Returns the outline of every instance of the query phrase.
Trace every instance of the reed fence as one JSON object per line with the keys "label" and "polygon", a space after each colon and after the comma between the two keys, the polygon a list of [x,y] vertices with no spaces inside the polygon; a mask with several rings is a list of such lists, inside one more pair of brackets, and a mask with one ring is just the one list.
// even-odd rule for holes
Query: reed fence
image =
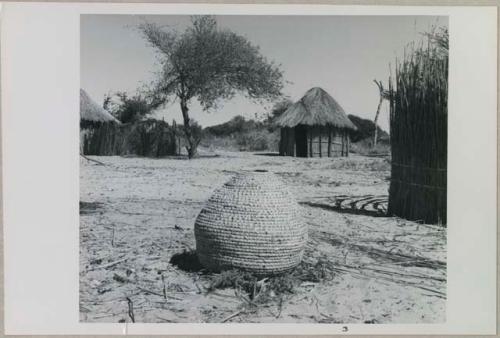
{"label": "reed fence", "polygon": [[388,213],[402,218],[434,224],[446,225],[447,201],[447,138],[448,54],[443,52],[442,47],[430,41],[426,46],[412,47],[411,52],[406,54],[403,59],[396,62],[395,76],[389,80],[390,102],[390,131],[392,158],[392,166],[389,196]]}
{"label": "reed fence", "polygon": [[100,123],[81,126],[81,150],[84,155],[98,155],[102,156],[123,155],[133,155],[151,157],[159,157],[178,154],[179,148],[178,146],[180,134],[176,126],[170,126],[167,122],[156,120],[146,120],[134,123],[119,125],[115,123]]}

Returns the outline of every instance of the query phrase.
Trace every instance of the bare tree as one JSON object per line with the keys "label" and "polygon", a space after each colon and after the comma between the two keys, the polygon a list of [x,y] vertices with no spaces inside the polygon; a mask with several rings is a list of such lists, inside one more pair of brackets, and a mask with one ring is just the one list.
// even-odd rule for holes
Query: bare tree
{"label": "bare tree", "polygon": [[380,112],[381,107],[384,99],[389,99],[389,93],[386,89],[385,91],[381,81],[373,80],[374,82],[377,86],[379,90],[379,101],[376,112],[374,120],[374,124],[375,128],[374,135],[373,147],[377,146],[378,134],[378,120]]}
{"label": "bare tree", "polygon": [[274,64],[261,55],[258,48],[250,43],[247,39],[228,30],[219,29],[214,16],[194,16],[190,26],[182,33],[151,23],[140,24],[139,28],[147,40],[160,53],[162,70],[153,86],[152,95],[159,97],[165,102],[171,99],[178,99],[182,113],[185,133],[188,144],[187,149],[189,158],[195,157],[199,139],[193,133],[191,127],[193,123],[189,116],[189,106],[192,99],[197,99],[205,111],[216,108],[218,101],[231,99],[237,93],[242,93],[251,99],[260,100],[273,100],[281,95],[283,84],[282,71]]}

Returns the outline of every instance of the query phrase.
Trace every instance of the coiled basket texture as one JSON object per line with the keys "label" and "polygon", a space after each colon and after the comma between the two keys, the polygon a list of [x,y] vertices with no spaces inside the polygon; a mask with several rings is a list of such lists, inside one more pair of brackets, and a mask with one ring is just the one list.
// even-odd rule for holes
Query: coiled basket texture
{"label": "coiled basket texture", "polygon": [[234,268],[249,271],[259,275],[276,275],[292,269],[299,264],[302,258],[307,238],[307,228],[301,220],[299,206],[290,191],[280,178],[271,172],[248,171],[239,173],[214,192],[197,218],[195,224],[196,247],[199,260],[208,269],[217,271]]}

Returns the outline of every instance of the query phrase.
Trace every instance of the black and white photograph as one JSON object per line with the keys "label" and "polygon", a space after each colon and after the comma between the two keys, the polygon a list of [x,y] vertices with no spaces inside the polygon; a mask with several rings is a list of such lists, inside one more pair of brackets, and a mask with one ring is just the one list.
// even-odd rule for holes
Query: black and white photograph
{"label": "black and white photograph", "polygon": [[440,1],[427,6],[409,3],[403,6],[379,0],[352,4],[247,3],[191,3],[11,2],[0,4],[0,78],[2,201],[1,211],[2,333],[6,335],[236,336],[429,335],[493,335],[498,332],[498,17],[497,6],[456,6]]}
{"label": "black and white photograph", "polygon": [[448,17],[442,16],[98,15],[80,15],[80,166],[79,313],[81,322],[132,323],[357,323],[367,324],[440,323],[446,322],[447,272]]}

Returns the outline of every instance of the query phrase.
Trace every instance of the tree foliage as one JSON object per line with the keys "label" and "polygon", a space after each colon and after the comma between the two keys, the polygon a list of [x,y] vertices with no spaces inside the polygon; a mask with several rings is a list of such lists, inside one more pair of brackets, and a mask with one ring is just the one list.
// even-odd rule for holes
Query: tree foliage
{"label": "tree foliage", "polygon": [[377,130],[377,141],[383,141],[387,142],[389,139],[389,134],[382,129],[372,121],[368,119],[364,119],[360,117],[355,115],[349,114],[348,117],[352,123],[356,126],[357,130],[350,133],[352,143],[353,142],[357,142],[365,139],[374,140],[375,130]]}
{"label": "tree foliage", "polygon": [[275,103],[268,115],[266,120],[270,123],[274,123],[276,119],[282,115],[293,103],[293,101],[289,98],[285,98]]}
{"label": "tree foliage", "polygon": [[130,96],[125,92],[117,92],[112,95],[110,94],[106,95],[104,99],[103,108],[110,112],[116,118],[123,123],[132,123],[138,121],[151,114],[158,107],[158,103],[153,102],[145,97],[143,94],[137,94]]}
{"label": "tree foliage", "polygon": [[234,134],[238,134],[256,129],[257,128],[264,128],[264,123],[255,121],[251,119],[248,120],[244,117],[240,115],[236,115],[230,120],[224,123],[218,125],[212,126],[205,128],[205,131],[213,135],[225,137]]}
{"label": "tree foliage", "polygon": [[178,99],[183,117],[186,136],[189,144],[188,153],[190,157],[195,155],[199,140],[195,139],[190,130],[189,105],[193,99],[197,99],[204,110],[214,109],[221,100],[229,100],[239,93],[253,100],[272,100],[280,96],[283,85],[283,77],[280,68],[261,55],[258,47],[253,45],[244,37],[225,29],[218,28],[216,20],[213,16],[193,16],[189,27],[181,33],[167,27],[162,27],[152,23],[141,24],[139,28],[150,45],[158,51],[161,58],[161,71],[152,87],[153,96],[163,102],[167,102],[173,99]]}

